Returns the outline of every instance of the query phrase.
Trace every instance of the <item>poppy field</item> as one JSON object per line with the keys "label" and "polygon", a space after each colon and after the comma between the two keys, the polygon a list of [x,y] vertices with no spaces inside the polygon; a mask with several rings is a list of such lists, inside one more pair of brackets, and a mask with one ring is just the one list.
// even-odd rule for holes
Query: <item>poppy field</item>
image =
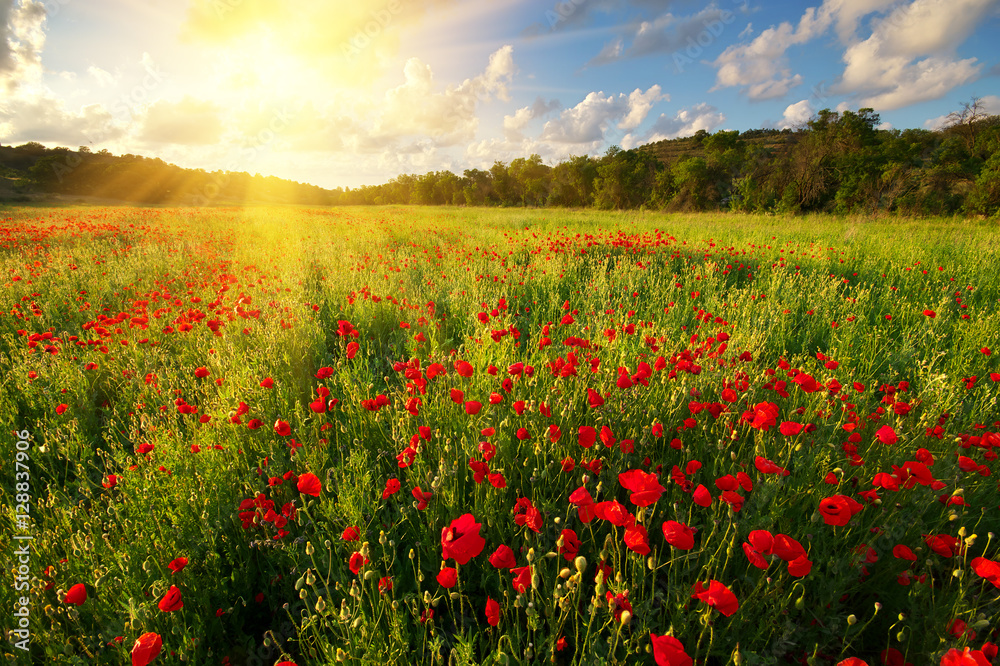
{"label": "poppy field", "polygon": [[4,658],[26,664],[482,664],[835,665],[1000,664],[1000,272],[1000,236],[995,224],[965,220],[650,214],[458,208],[22,208],[0,209],[0,362],[3,435]]}

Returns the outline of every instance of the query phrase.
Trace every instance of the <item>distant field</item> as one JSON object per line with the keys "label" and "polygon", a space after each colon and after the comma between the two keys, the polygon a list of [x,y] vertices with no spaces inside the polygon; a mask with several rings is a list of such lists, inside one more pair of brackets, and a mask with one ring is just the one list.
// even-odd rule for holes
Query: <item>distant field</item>
{"label": "distant field", "polygon": [[[3,534],[30,537],[30,653],[39,664],[477,663],[766,664],[949,663],[965,648],[995,662],[1000,603],[1000,236],[996,224],[971,221],[576,212],[555,210],[428,208],[24,208],[0,208],[0,373],[0,421],[13,425],[4,433]],[[4,609],[18,609],[25,591],[15,591],[20,539],[5,554]],[[0,652],[29,664],[14,634]],[[6,611],[4,628],[18,629],[18,617]]]}

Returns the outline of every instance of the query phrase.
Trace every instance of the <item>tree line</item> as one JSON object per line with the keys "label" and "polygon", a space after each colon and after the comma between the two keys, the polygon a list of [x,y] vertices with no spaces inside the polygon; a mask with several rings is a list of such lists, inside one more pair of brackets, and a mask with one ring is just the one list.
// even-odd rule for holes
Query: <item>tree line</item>
{"label": "tree line", "polygon": [[241,172],[184,169],[155,158],[62,148],[49,149],[37,143],[0,147],[0,181],[15,182],[15,189],[113,198],[144,203],[197,204],[248,202],[335,205],[385,205],[390,204],[558,207],[684,211],[731,210],[745,212],[801,213],[818,211],[871,214],[889,212],[917,215],[947,215],[994,216],[1000,214],[1000,116],[985,113],[980,99],[974,98],[949,116],[943,129],[882,129],[879,115],[869,108],[840,112],[824,109],[797,130],[699,131],[694,136],[649,144],[628,151],[612,145],[602,157],[573,156],[551,167],[537,155],[496,162],[488,169],[467,169],[460,175],[445,171],[401,175],[380,185],[332,189]]}
{"label": "tree line", "polygon": [[446,170],[398,177],[384,184],[340,191],[337,203],[515,206],[550,206],[687,211],[729,210],[747,212],[803,213],[817,211],[870,214],[888,212],[922,215],[996,215],[1000,210],[1000,116],[984,114],[979,100],[974,100],[950,116],[946,127],[937,131],[918,129],[880,129],[881,119],[871,108],[840,112],[824,109],[798,130],[700,131],[691,137],[624,150],[614,145],[601,157],[574,156],[554,166],[546,166],[538,155],[495,163],[488,170],[466,169],[461,177]]}

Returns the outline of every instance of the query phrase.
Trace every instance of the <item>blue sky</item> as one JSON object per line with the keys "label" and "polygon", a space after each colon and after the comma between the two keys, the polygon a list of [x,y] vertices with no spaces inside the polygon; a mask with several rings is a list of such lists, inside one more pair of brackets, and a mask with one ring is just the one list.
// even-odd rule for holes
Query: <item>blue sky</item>
{"label": "blue sky", "polygon": [[981,97],[988,112],[1000,113],[1000,0],[828,0],[813,3],[724,0],[714,3],[649,0],[568,0],[559,3],[519,0],[374,0],[339,2],[305,0],[0,0],[0,142],[13,145],[28,141],[154,156],[188,167],[258,172],[329,187],[382,183],[402,173],[478,168],[536,153],[551,165],[571,155],[601,155],[612,143],[627,147],[704,130],[798,127],[819,109],[875,108],[887,128],[931,128],[973,96]]}

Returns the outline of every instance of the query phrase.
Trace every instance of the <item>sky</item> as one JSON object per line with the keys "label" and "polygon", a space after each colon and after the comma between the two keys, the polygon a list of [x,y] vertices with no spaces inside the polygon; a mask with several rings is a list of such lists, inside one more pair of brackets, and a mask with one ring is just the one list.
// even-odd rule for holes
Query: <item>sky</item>
{"label": "sky", "polygon": [[330,188],[380,184],[401,174],[445,170],[457,173],[536,154],[551,166],[573,155],[602,155],[612,144],[626,148],[705,131],[800,127],[819,110],[875,109],[886,129],[933,128],[975,96],[989,113],[1000,113],[1000,0],[824,0],[820,2],[633,0],[171,0],[0,0],[0,144],[40,143],[157,157],[188,168],[262,173]]}

